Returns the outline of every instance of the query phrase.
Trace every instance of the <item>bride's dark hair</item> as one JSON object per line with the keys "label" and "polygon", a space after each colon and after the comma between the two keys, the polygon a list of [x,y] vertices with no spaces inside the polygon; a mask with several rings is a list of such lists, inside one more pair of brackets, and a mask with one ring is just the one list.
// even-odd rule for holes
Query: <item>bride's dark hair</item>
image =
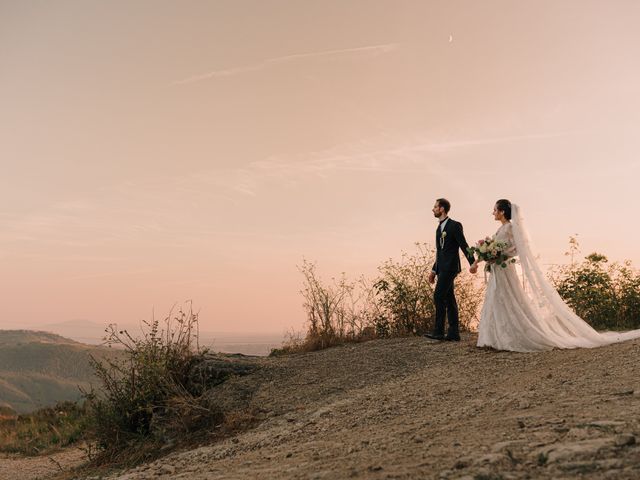
{"label": "bride's dark hair", "polygon": [[503,211],[504,215],[507,220],[511,220],[511,203],[509,200],[505,199],[501,199],[496,202],[496,207],[498,211]]}

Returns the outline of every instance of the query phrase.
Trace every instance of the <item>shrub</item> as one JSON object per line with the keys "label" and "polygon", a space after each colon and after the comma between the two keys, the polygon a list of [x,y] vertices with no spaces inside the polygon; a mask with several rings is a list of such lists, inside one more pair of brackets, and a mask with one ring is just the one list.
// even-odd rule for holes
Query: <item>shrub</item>
{"label": "shrub", "polygon": [[[577,314],[595,328],[601,330],[611,329],[616,330],[636,329],[640,327],[640,273],[632,267],[630,262],[618,263],[609,263],[607,257],[598,253],[592,253],[584,258],[583,262],[558,267],[551,272],[550,277],[552,282],[562,297]],[[576,254],[578,250],[577,240],[573,236],[570,241],[571,256]]]}
{"label": "shrub", "polygon": [[427,280],[432,267],[433,261],[432,253],[423,244],[416,244],[418,250],[413,256],[403,252],[400,261],[389,259],[381,264],[378,268],[380,275],[374,284],[378,300],[382,313],[376,320],[376,332],[379,336],[404,335],[411,333],[422,333],[430,329],[433,324],[435,313],[435,306],[433,300],[433,287]]}
{"label": "shrub", "polygon": [[[416,243],[416,252],[411,255],[403,252],[400,261],[389,259],[378,267],[380,274],[373,285],[375,289],[379,314],[376,317],[376,332],[378,336],[392,336],[412,334],[422,334],[433,330],[435,319],[434,286],[427,281],[434,262],[435,254],[433,249],[422,243]],[[471,329],[483,300],[483,287],[469,274],[463,271],[456,280],[456,294],[458,301],[460,321],[460,329],[465,330]]]}
{"label": "shrub", "polygon": [[[323,282],[316,274],[316,265],[305,260],[299,268],[304,278],[301,293],[304,299],[303,305],[307,314],[308,329],[304,338],[293,337],[282,349],[274,350],[273,354],[295,351],[308,351],[320,349],[346,342],[360,341],[378,337],[419,334],[432,330],[435,318],[435,307],[433,297],[433,286],[427,282],[434,260],[435,252],[425,244],[416,243],[416,251],[412,254],[402,253],[400,261],[389,259],[378,267],[379,275],[371,281],[362,276],[358,281],[350,281],[343,272],[339,279],[333,278],[329,284]],[[462,329],[470,329],[475,321],[483,298],[483,288],[470,274],[462,273],[456,283],[456,293],[460,301],[460,324]]]}
{"label": "shrub", "polygon": [[203,359],[205,352],[198,346],[198,317],[190,305],[186,312],[181,309],[176,315],[171,314],[164,319],[162,330],[158,319],[143,323],[143,335],[136,339],[125,330],[118,330],[116,325],[110,325],[107,329],[107,344],[124,350],[121,357],[99,361],[92,358],[92,362],[101,385],[101,391],[87,393],[93,436],[98,447],[108,456],[112,456],[141,441],[165,443],[182,431],[190,431],[220,420],[219,414],[211,410],[201,398],[207,381],[203,376],[191,375],[194,369]]}
{"label": "shrub", "polygon": [[291,335],[290,340],[284,347],[273,352],[273,354],[284,353],[295,350],[318,350],[349,341],[358,341],[364,339],[371,324],[376,309],[373,297],[374,293],[366,279],[362,276],[357,282],[349,281],[344,273],[337,279],[333,278],[330,284],[323,283],[316,274],[316,264],[303,260],[302,265],[298,267],[304,278],[301,293],[304,299],[303,305],[307,313],[308,331],[304,339]]}

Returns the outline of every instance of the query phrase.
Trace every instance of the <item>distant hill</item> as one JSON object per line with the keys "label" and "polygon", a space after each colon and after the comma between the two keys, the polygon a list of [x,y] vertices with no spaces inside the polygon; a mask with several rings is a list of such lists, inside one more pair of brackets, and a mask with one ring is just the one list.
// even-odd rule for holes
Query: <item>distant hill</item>
{"label": "distant hill", "polygon": [[0,330],[0,405],[8,406],[20,413],[24,413],[65,400],[77,400],[82,396],[78,386],[88,389],[91,383],[95,384],[96,380],[89,362],[89,354],[101,359],[117,353],[107,348],[85,345],[52,333],[26,330]]}
{"label": "distant hill", "polygon": [[[93,345],[102,344],[104,340],[106,324],[101,324],[86,320],[71,320],[54,323],[48,323],[39,325],[35,328],[49,332],[53,332],[66,338],[69,338],[86,344]],[[131,331],[137,331],[137,329],[129,325],[119,325],[119,329],[127,329]]]}
{"label": "distant hill", "polygon": [[[200,329],[200,345],[209,348],[214,351],[218,351],[226,353],[238,353],[264,356],[269,354],[272,349],[280,347],[285,339],[285,335],[271,332],[241,333],[218,331],[209,331]],[[105,325],[92,322],[88,320],[71,320],[57,323],[42,324],[36,327],[41,330],[45,330],[63,336],[66,340],[71,339],[85,344],[94,345],[102,344],[105,336]],[[128,330],[134,337],[141,332],[140,325],[126,324],[118,324],[118,330]]]}
{"label": "distant hill", "polygon": [[36,343],[59,344],[79,344],[75,341],[50,332],[26,330],[0,330],[0,346],[9,345],[13,345],[36,342]]}

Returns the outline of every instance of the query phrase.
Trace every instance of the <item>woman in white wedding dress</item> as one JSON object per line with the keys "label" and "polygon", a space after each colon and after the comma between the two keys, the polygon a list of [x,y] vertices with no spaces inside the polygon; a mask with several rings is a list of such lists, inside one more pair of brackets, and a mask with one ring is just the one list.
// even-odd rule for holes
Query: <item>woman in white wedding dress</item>
{"label": "woman in white wedding dress", "polygon": [[[546,278],[531,251],[531,247],[519,207],[502,198],[494,207],[494,218],[502,223],[495,236],[496,240],[510,245],[505,253],[511,257],[518,257],[524,279],[520,278],[513,263],[507,262],[506,268],[492,264],[480,320],[477,346],[504,350],[527,352],[549,350],[555,348],[591,348],[636,338],[640,338],[640,330],[625,332],[598,332],[573,312]],[[472,267],[473,272],[477,266],[477,260]]]}

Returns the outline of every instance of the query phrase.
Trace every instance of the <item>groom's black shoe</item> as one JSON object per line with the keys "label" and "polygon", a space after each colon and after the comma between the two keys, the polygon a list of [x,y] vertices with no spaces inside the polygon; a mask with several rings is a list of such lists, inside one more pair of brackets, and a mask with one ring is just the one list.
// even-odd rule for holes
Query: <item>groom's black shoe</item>
{"label": "groom's black shoe", "polygon": [[423,335],[425,336],[424,337],[435,340],[439,340],[440,341],[445,340],[445,339],[444,335],[441,334],[427,333]]}
{"label": "groom's black shoe", "polygon": [[446,341],[453,341],[458,342],[460,341],[460,337],[450,337],[448,336],[443,339]]}

